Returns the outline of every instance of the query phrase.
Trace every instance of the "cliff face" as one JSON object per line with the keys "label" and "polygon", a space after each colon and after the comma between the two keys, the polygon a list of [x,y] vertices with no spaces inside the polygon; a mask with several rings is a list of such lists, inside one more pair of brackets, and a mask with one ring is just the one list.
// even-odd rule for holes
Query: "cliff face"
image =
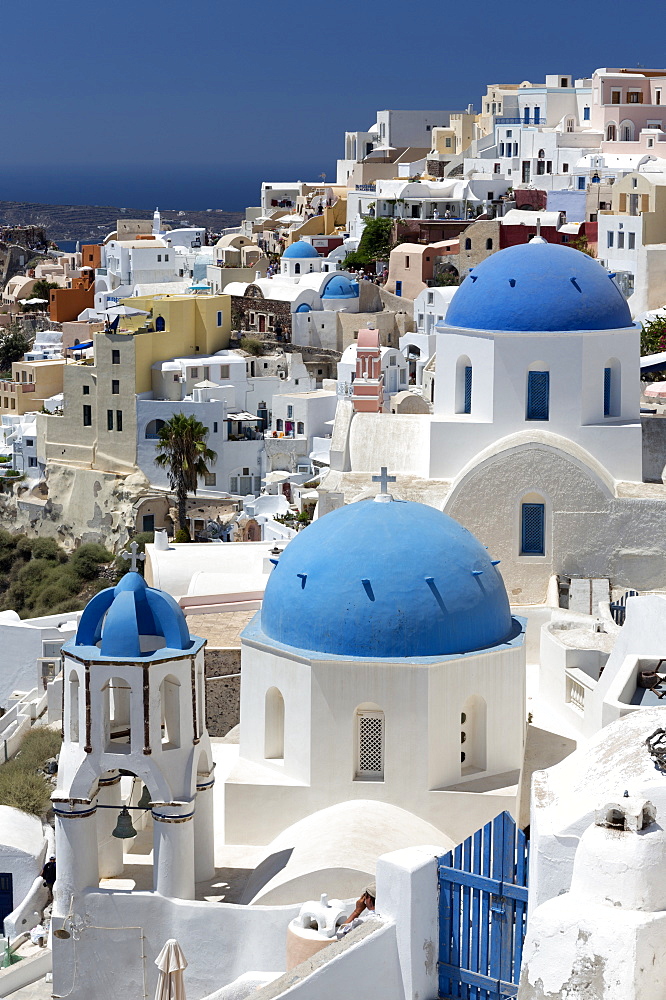
{"label": "cliff face", "polygon": [[0,524],[9,531],[26,533],[29,537],[53,537],[69,551],[84,542],[99,542],[112,552],[119,552],[128,540],[135,521],[134,506],[141,497],[150,492],[148,481],[140,472],[124,477],[89,469],[53,464],[47,468],[45,483],[27,490],[21,483],[14,486],[12,492],[0,494]]}

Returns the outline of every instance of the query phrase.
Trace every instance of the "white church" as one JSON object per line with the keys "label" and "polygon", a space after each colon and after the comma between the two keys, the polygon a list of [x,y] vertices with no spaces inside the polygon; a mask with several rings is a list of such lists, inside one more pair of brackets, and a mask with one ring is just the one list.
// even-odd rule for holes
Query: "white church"
{"label": "white church", "polygon": [[[428,862],[504,809],[516,810],[525,731],[525,622],[513,616],[497,562],[468,530],[432,507],[391,498],[385,480],[378,497],[326,514],[288,544],[268,580],[263,605],[243,634],[240,742],[210,741],[205,726],[203,640],[190,634],[183,612],[171,597],[151,587],[134,570],[88,602],[74,638],[64,645],[64,741],[54,797],[58,872],[52,921],[54,993],[72,998],[153,995],[157,971],[153,962],[167,939],[176,938],[188,959],[187,990],[192,1000],[209,996],[251,971],[269,980],[284,972],[287,931],[303,903],[324,893],[352,901],[374,875],[379,855],[433,843]],[[255,859],[241,901],[227,904],[221,888],[250,855]],[[381,945],[393,954],[390,934]]]}
{"label": "white church", "polygon": [[444,323],[438,324],[433,414],[357,413],[351,400],[339,401],[331,450],[331,470],[321,487],[348,503],[372,493],[370,476],[382,464],[397,475],[396,494],[431,504],[465,525],[502,560],[502,570],[513,604],[543,603],[552,575],[609,579],[612,586],[644,590],[666,588],[666,489],[662,484],[643,483],[639,380],[640,333],[612,276],[595,260],[576,250],[535,237],[530,243],[497,252],[473,269],[451,300]]}

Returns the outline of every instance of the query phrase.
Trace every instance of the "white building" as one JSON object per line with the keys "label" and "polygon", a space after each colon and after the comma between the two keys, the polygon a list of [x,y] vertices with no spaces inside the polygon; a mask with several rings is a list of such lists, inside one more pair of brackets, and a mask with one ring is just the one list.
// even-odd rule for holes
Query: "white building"
{"label": "white building", "polygon": [[[258,494],[266,470],[264,434],[271,425],[275,397],[285,392],[309,395],[315,388],[315,383],[297,354],[285,355],[274,374],[248,376],[248,363],[244,356],[226,350],[207,357],[198,355],[156,363],[153,367],[153,392],[137,397],[137,464],[154,486],[168,489],[167,471],[154,464],[160,429],[176,412],[195,416],[209,431],[207,442],[218,458],[209,464],[210,473],[201,484],[201,494],[229,493],[237,495]],[[261,362],[269,367],[270,361]]]}
{"label": "white building", "polygon": [[302,392],[277,394],[273,398],[271,429],[273,435],[308,439],[308,453],[312,450],[314,437],[323,438],[329,436],[335,414],[337,399],[337,392],[324,389],[313,389]]}
{"label": "white building", "polygon": [[535,241],[497,252],[476,267],[451,299],[444,327],[438,334],[433,416],[354,413],[348,401],[339,402],[331,450],[331,470],[321,488],[352,497],[359,496],[363,473],[367,489],[377,465],[386,465],[397,478],[396,492],[405,498],[424,499],[460,520],[495,551],[515,599],[543,602],[551,574],[607,578],[617,588],[654,589],[666,586],[665,551],[661,546],[635,559],[630,553],[645,550],[644,539],[662,537],[649,526],[666,518],[666,507],[660,488],[642,484],[642,437],[639,409],[639,331],[617,286],[598,262],[568,247]]}
{"label": "white building", "polygon": [[[328,892],[347,895],[357,847],[349,835],[354,807],[361,816],[366,800],[392,807],[373,829],[373,849],[380,851],[391,824],[421,821],[457,842],[503,808],[515,808],[515,783],[522,758],[524,707],[523,626],[511,617],[502,579],[484,548],[455,522],[427,506],[392,501],[385,493],[376,499],[350,505],[318,519],[288,544],[268,582],[262,610],[243,633],[240,746],[223,748],[233,762],[225,786],[225,837],[228,843],[272,844],[265,856],[298,843],[297,830],[306,835],[307,817],[326,808],[339,833],[334,837],[338,871],[324,873],[323,857],[314,858]],[[303,882],[302,855],[291,864],[287,851],[282,862],[254,874],[253,898],[287,903]],[[336,822],[336,810],[344,810],[345,822]],[[481,776],[485,794],[474,794]]]}

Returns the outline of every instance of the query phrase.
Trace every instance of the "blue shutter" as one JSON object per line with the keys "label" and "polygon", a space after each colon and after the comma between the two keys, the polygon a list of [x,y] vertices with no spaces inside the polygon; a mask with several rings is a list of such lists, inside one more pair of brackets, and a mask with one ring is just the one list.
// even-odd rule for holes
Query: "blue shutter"
{"label": "blue shutter", "polygon": [[472,383],[472,366],[466,366],[464,373],[464,405],[463,412],[467,414],[471,413]]}
{"label": "blue shutter", "polygon": [[533,371],[528,373],[528,382],[527,409],[526,418],[532,420],[549,420],[549,372]]}
{"label": "blue shutter", "polygon": [[611,412],[611,397],[612,375],[612,371],[610,367],[606,367],[604,370],[604,417],[610,416]]}
{"label": "blue shutter", "polygon": [[521,554],[543,555],[545,551],[545,511],[544,504],[536,503],[523,503],[521,510]]}

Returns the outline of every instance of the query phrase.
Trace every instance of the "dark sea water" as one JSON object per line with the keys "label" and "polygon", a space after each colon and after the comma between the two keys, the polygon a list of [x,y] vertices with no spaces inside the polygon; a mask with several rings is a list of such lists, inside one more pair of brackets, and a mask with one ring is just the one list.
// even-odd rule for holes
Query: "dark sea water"
{"label": "dark sea water", "polygon": [[[266,162],[248,165],[244,164],[202,165],[198,164],[176,165],[158,160],[154,163],[134,165],[111,162],[103,165],[85,164],[66,165],[45,163],[21,165],[13,164],[0,167],[0,200],[36,202],[53,204],[93,205],[153,209],[156,205],[165,211],[187,209],[220,209],[230,211],[242,211],[248,206],[260,204],[261,181],[276,182],[292,180],[314,181],[323,169],[321,164],[274,162],[267,158]],[[334,164],[325,164],[329,182],[335,178]]]}

